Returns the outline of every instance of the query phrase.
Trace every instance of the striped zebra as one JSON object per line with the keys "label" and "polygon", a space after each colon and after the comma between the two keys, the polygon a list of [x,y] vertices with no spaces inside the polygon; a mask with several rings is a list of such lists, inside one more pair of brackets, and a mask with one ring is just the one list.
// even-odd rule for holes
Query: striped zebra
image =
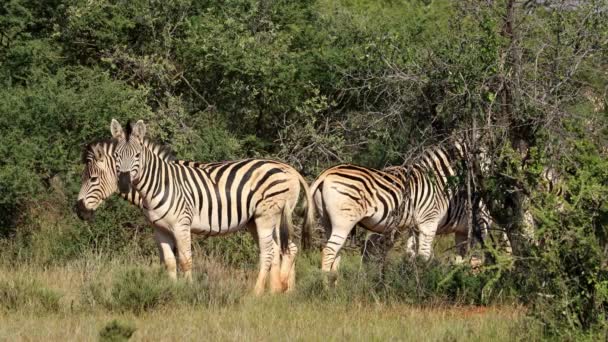
{"label": "striped zebra", "polygon": [[[450,202],[448,209],[456,210],[455,214],[452,219],[448,217],[446,223],[438,227],[434,235],[443,235],[454,234],[455,242],[455,246],[457,253],[455,263],[461,263],[467,252],[468,242],[468,215],[466,211],[466,205],[467,199],[465,189],[460,189],[459,195]],[[473,232],[474,241],[479,241],[483,246],[489,231],[494,223],[495,223],[485,203],[480,199],[474,199],[473,204],[474,208],[473,212],[474,228]],[[417,246],[420,234],[416,231],[409,236],[406,245],[406,254],[414,257],[417,253]],[[382,169],[386,172],[396,175],[407,182],[408,171],[406,167],[398,166],[393,166]],[[456,158],[463,158],[461,150],[456,150]],[[506,240],[506,233],[501,234],[501,240]],[[456,176],[454,173],[447,178]]]}
{"label": "striped zebra", "polygon": [[[565,195],[565,186],[561,176],[556,169],[549,167],[545,167],[539,175],[539,180],[536,191],[555,196],[558,199],[555,208],[556,212],[561,213],[565,211],[564,199]],[[538,223],[534,217],[530,207],[532,204],[532,198],[526,198],[527,203],[526,204],[527,210],[523,213],[522,228],[521,233],[524,239],[533,244],[539,246],[539,241],[535,233]]]}
{"label": "striped zebra", "polygon": [[[247,228],[254,236],[260,248],[260,270],[255,288],[255,294],[262,294],[268,273],[270,273],[272,292],[294,289],[295,279],[294,264],[297,247],[290,239],[291,214],[297,201],[301,185],[308,201],[304,230],[309,229],[314,217],[314,210],[306,182],[294,169],[280,162],[252,159],[229,162],[202,164],[189,161],[171,161],[156,153],[163,148],[144,138],[145,126],[140,120],[131,132],[130,127],[123,131],[119,123],[113,120],[112,132],[117,144],[114,149],[114,157],[123,157],[119,152],[137,148],[137,152],[122,160],[122,166],[129,157],[138,165],[127,173],[131,179],[125,182],[125,173],[118,173],[117,184],[123,194],[137,194],[146,216],[156,228],[155,232],[161,256],[171,276],[175,278],[176,266],[174,250],[176,250],[180,268],[187,278],[191,280],[191,265],[190,232],[211,235],[223,235]],[[120,160],[116,158],[114,170],[120,170]]]}
{"label": "striped zebra", "polygon": [[[379,170],[352,165],[341,165],[325,170],[312,185],[311,191],[322,222],[325,227],[328,240],[323,250],[322,263],[322,271],[334,271],[338,269],[340,259],[338,254],[353,227],[358,223],[370,231],[386,235],[391,234],[393,230],[402,231],[406,228],[413,228],[415,238],[408,242],[409,248],[417,250],[417,254],[426,259],[430,259],[432,252],[432,242],[436,234],[455,233],[457,245],[461,245],[467,238],[468,217],[466,207],[466,192],[460,187],[451,186],[451,179],[457,176],[455,164],[463,159],[465,145],[455,140],[450,148],[439,146],[426,150],[412,165]],[[481,215],[476,223],[484,225],[489,216]],[[474,229],[480,232],[486,229]]]}

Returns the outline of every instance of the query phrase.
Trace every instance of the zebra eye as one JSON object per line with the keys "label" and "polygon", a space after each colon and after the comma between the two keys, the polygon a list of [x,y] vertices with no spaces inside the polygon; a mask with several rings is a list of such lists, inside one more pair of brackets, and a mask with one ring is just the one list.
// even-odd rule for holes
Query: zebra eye
{"label": "zebra eye", "polygon": [[135,157],[135,158],[139,158],[141,153],[137,153]]}
{"label": "zebra eye", "polygon": [[91,177],[91,182],[97,182],[98,181],[98,177]]}

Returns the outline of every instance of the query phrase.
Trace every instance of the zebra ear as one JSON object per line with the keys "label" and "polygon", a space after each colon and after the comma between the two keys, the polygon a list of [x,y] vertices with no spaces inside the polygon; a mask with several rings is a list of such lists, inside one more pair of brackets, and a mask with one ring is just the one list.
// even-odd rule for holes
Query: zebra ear
{"label": "zebra ear", "polygon": [[105,153],[104,155],[103,150],[100,145],[97,145],[93,147],[93,151],[95,159],[95,160],[99,161],[103,161],[105,157]]}
{"label": "zebra ear", "polygon": [[141,141],[143,141],[146,131],[146,127],[143,121],[144,120],[140,120],[133,126],[132,131],[132,135]]}
{"label": "zebra ear", "polygon": [[111,126],[111,131],[113,138],[120,140],[122,140],[125,138],[124,131],[118,121],[114,119],[112,119]]}

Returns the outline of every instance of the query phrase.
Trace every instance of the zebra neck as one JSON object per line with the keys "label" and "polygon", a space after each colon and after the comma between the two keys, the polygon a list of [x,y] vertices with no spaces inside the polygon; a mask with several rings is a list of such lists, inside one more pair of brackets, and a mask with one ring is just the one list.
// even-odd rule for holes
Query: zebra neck
{"label": "zebra neck", "polygon": [[136,188],[133,185],[130,192],[126,194],[120,194],[120,197],[132,204],[140,208],[140,209],[143,208],[143,203],[142,198]]}
{"label": "zebra neck", "polygon": [[164,184],[166,185],[171,183],[167,180],[170,175],[169,169],[170,169],[172,163],[165,160],[160,156],[154,153],[148,146],[144,146],[140,168],[140,178],[136,181],[132,181],[132,189],[131,193],[135,192],[137,194],[132,196],[133,201],[137,197],[139,198],[140,206],[144,206],[152,200],[156,192],[163,192],[159,184]]}

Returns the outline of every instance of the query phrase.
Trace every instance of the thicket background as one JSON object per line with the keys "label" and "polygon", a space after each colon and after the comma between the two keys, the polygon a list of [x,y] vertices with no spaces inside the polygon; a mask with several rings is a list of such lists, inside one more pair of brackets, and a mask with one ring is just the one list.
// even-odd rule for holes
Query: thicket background
{"label": "thicket background", "polygon": [[[485,147],[493,163],[475,184],[502,227],[510,232],[517,257],[506,260],[499,255],[497,264],[484,270],[481,292],[508,286],[518,299],[531,307],[550,333],[564,331],[600,331],[605,328],[608,300],[608,203],[608,105],[608,3],[604,0],[575,1],[319,0],[284,1],[100,0],[7,0],[0,5],[0,235],[3,260],[58,264],[93,254],[111,257],[127,253],[156,254],[144,217],[118,198],[109,201],[92,224],[79,222],[71,210],[80,184],[80,153],[83,146],[94,139],[108,137],[110,120],[144,119],[152,137],[172,146],[180,159],[211,161],[249,157],[269,157],[287,161],[312,181],[323,168],[345,161],[372,167],[403,164],[425,146],[442,141],[452,133],[475,130],[471,144]],[[253,268],[257,256],[250,237],[242,234],[233,238],[201,242],[201,252],[222,255],[228,262]],[[544,191],[538,176],[547,166],[557,170],[568,195],[560,198]],[[536,247],[518,239],[524,211],[531,210],[537,222],[536,236],[543,242]],[[554,210],[560,202],[566,209]]]}

